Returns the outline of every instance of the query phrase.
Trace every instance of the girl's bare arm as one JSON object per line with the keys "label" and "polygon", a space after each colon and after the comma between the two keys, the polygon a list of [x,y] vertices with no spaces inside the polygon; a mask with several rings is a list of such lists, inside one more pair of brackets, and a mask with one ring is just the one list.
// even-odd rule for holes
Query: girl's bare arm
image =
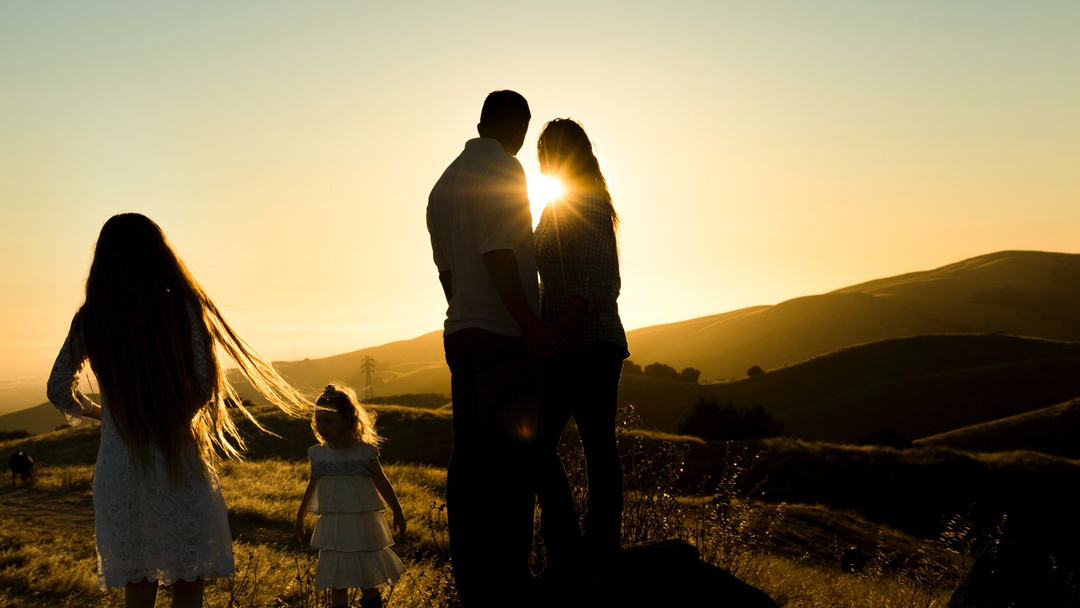
{"label": "girl's bare arm", "polygon": [[393,516],[393,527],[396,534],[401,535],[405,533],[406,529],[406,521],[400,504],[393,487],[382,469],[381,464],[378,458],[374,458],[368,462],[368,468],[372,475],[372,480],[376,488],[391,509]]}
{"label": "girl's bare arm", "polygon": [[296,522],[294,526],[294,533],[298,541],[301,540],[306,532],[304,521],[309,509],[309,506],[317,485],[318,477],[311,476],[300,505],[297,516]]}

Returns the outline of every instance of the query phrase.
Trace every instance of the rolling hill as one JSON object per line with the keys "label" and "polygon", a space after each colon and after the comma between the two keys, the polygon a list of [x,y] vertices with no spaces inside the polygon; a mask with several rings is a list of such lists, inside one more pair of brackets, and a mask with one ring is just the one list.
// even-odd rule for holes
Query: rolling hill
{"label": "rolling hill", "polygon": [[1031,251],[1004,251],[974,258],[932,270],[906,274],[855,285],[824,294],[792,299],[772,306],[757,306],[711,316],[627,332],[633,361],[642,364],[660,361],[680,369],[689,366],[700,369],[705,380],[743,377],[752,365],[768,369],[788,365],[850,346],[891,338],[944,333],[997,333],[1071,341],[1080,339],[1080,255]]}
{"label": "rolling hill", "polygon": [[[936,269],[877,280],[819,295],[796,298],[771,306],[757,306],[681,322],[647,327],[627,332],[633,360],[641,365],[659,361],[678,368],[694,367],[703,371],[702,379],[742,378],[753,364],[768,369],[789,365],[855,345],[894,338],[934,334],[967,333],[996,333],[1070,341],[1080,339],[1080,255],[1029,251],[1005,251],[978,257]],[[362,384],[357,373],[366,355],[378,361],[374,382],[376,395],[449,391],[449,374],[443,359],[441,332],[435,331],[415,338],[322,359],[277,364],[291,380],[315,388],[332,379]]]}
{"label": "rolling hill", "polygon": [[1080,395],[1080,344],[992,334],[988,335],[939,335],[892,339],[847,348],[793,365],[744,379],[701,386],[654,378],[624,384],[619,399],[634,404],[647,427],[672,432],[699,397],[710,397],[742,407],[761,406],[776,419],[786,423],[785,433],[797,438],[852,442],[871,432],[887,429],[899,431],[910,438],[918,438],[1052,405]]}
{"label": "rolling hill", "polygon": [[942,447],[975,452],[990,452],[1028,450],[1076,459],[1080,458],[1080,398],[1041,409],[965,427],[923,438],[915,442],[918,446],[933,447]]}
{"label": "rolling hill", "polygon": [[[1047,340],[1080,341],[1080,254],[1006,250],[932,270],[893,276],[818,295],[628,332],[632,359],[641,365],[659,361],[677,368],[692,367],[702,370],[703,379],[744,378],[747,369],[754,365],[779,372],[779,369],[854,346],[930,334],[1001,333]],[[786,421],[793,436],[852,440],[852,434],[884,423],[902,431],[886,414],[914,419],[922,406],[905,411],[899,402],[924,403],[920,389],[955,392],[960,400],[984,382],[968,372],[981,366],[965,356],[956,359],[960,368],[931,352],[917,356],[927,361],[938,361],[947,367],[926,372],[919,382],[881,377],[876,385],[863,381],[857,373],[836,369],[828,395],[804,394],[810,384],[790,391],[791,398],[768,405],[755,392],[768,383],[771,396],[789,390],[781,387],[799,372],[785,371],[763,383],[726,382],[702,387],[655,378],[624,377],[620,400],[638,406],[647,424],[671,432],[701,394],[750,405],[780,408],[776,416]],[[330,380],[345,381],[358,388],[365,384],[360,369],[366,356],[375,359],[374,391],[378,397],[405,393],[449,393],[449,371],[444,362],[440,330],[409,339],[320,359],[275,363],[290,381],[307,390],[318,390]],[[1056,375],[1074,372],[1071,363],[1037,364],[1032,369],[1021,362],[1022,357],[1008,359],[1007,370],[984,369],[986,382],[1000,381],[1006,384],[1000,398],[1010,403],[986,402],[988,410],[1005,416],[1043,407],[1080,395],[1059,393],[1056,401],[1046,402],[1052,391],[1028,400],[1011,389],[1045,373],[1056,386]],[[987,419],[965,415],[951,417],[955,408],[932,412],[931,419],[944,416],[944,424],[904,427],[915,438],[973,424]],[[871,414],[860,409],[879,394],[892,401]],[[243,382],[237,387],[246,398],[256,396]],[[837,416],[846,422],[835,426],[829,416]],[[954,374],[938,377],[934,385],[927,374]],[[0,431],[9,425],[0,416]],[[891,365],[884,354],[879,365]]]}

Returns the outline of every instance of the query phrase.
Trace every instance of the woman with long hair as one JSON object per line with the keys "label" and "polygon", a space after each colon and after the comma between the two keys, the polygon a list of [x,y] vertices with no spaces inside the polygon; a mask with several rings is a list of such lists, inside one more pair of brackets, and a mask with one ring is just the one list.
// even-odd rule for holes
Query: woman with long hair
{"label": "woman with long hair", "polygon": [[[551,575],[566,573],[585,556],[603,560],[614,556],[620,546],[622,510],[622,472],[615,436],[616,401],[623,360],[630,354],[616,304],[621,287],[616,236],[618,217],[591,141],[581,124],[570,118],[552,120],[543,127],[537,146],[541,173],[559,182],[563,192],[545,206],[535,232],[536,258],[541,280],[541,319],[556,325],[564,338],[557,353],[544,363],[539,415],[537,486],[541,509],[541,527]],[[557,451],[559,439],[571,416],[575,421],[585,454],[589,484],[587,511],[580,529],[569,484]]]}
{"label": "woman with long hair", "polygon": [[[236,334],[170,246],[159,226],[144,215],[126,212],[110,218],[101,229],[85,287],[85,301],[77,311],[48,381],[48,397],[74,427],[85,416],[101,420],[101,439],[93,485],[99,584],[102,589],[124,587],[127,607],[154,606],[159,583],[172,586],[174,606],[201,606],[204,578],[234,573],[231,534],[214,464],[218,449],[229,457],[237,457],[245,444],[232,418],[234,410],[262,429],[230,384],[217,355],[219,347],[235,361],[242,375],[269,401],[289,414],[303,415],[309,403]],[[101,405],[94,403],[78,389],[78,375],[87,360],[99,382]]]}

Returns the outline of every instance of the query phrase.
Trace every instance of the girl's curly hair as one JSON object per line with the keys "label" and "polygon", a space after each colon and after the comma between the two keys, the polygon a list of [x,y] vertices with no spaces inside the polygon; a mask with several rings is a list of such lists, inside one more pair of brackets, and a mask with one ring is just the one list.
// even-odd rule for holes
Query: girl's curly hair
{"label": "girl's curly hair", "polygon": [[[349,431],[350,436],[369,445],[376,446],[384,440],[378,434],[375,426],[376,414],[372,411],[365,409],[353,389],[342,383],[334,382],[326,386],[316,402],[315,412],[321,409],[335,411],[342,416]],[[320,441],[324,441],[317,431],[313,414],[311,426],[316,436]]]}

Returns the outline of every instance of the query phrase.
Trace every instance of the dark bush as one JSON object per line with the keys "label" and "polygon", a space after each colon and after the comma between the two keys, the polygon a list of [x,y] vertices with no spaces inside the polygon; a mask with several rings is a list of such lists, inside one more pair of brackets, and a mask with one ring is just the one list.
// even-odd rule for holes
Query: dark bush
{"label": "dark bush", "polygon": [[735,440],[756,439],[782,435],[785,424],[776,420],[764,411],[763,406],[755,406],[749,409],[739,408],[730,403],[721,405],[717,398],[706,398],[702,397],[678,426],[679,434],[692,435],[708,439],[725,440]]}
{"label": "dark bush", "polygon": [[[0,441],[3,441],[15,439],[20,439],[32,436],[27,430],[17,429],[19,430],[5,431],[0,431]],[[63,427],[68,427],[66,423]]]}
{"label": "dark bush", "polygon": [[680,376],[682,380],[688,382],[697,384],[701,374],[701,371],[691,367],[687,367],[680,372]]}
{"label": "dark bush", "polygon": [[668,365],[657,362],[644,367],[643,373],[648,376],[667,378],[675,380],[680,380],[681,378],[679,373],[672,367]]}
{"label": "dark bush", "polygon": [[639,375],[643,373],[641,366],[634,363],[629,359],[623,360],[622,374],[637,374]]}
{"label": "dark bush", "polygon": [[759,375],[765,373],[761,367],[754,365],[747,371],[747,376],[754,376]]}

